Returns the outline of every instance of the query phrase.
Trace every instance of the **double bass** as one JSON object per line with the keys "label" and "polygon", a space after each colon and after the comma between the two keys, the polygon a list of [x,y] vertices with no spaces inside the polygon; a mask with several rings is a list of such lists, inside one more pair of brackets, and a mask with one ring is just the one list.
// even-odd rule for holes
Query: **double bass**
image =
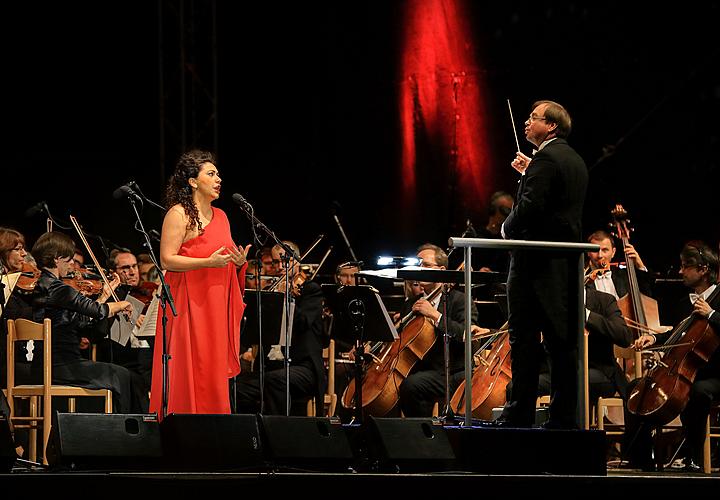
{"label": "double bass", "polygon": [[[657,301],[641,293],[633,259],[626,257],[628,281],[628,294],[618,299],[618,305],[629,327],[634,333],[634,338],[638,339],[639,335],[648,332],[656,332],[662,330],[659,320],[658,306]],[[617,237],[622,240],[624,253],[629,245],[629,234],[627,214],[622,205],[618,204],[611,212],[614,222]],[[642,374],[642,354],[635,351],[634,360],[625,367],[625,372],[633,378],[640,378]]]}
{"label": "double bass", "polygon": [[[683,411],[689,399],[691,388],[698,370],[704,366],[720,345],[720,338],[706,318],[692,314],[686,318],[673,330],[664,346],[665,354],[661,359],[656,359],[654,364],[634,388],[628,398],[628,410],[633,414],[644,417],[656,425],[666,425]],[[719,285],[707,299],[708,304],[714,302],[720,293]]]}

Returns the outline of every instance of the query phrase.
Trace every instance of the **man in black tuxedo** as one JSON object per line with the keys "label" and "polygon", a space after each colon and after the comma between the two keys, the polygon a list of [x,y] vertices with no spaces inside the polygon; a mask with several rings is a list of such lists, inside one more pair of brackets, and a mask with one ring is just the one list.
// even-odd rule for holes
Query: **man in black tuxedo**
{"label": "man in black tuxedo", "polygon": [[[435,331],[435,339],[434,343],[423,359],[416,363],[399,388],[399,400],[402,413],[407,417],[428,417],[432,415],[433,406],[436,401],[444,405],[445,395],[444,338],[446,318],[449,337],[449,354],[450,394],[453,393],[464,373],[464,340],[465,300],[462,292],[454,288],[447,294],[447,318],[443,316],[444,306],[441,293],[428,300],[428,296],[441,285],[437,283],[421,282],[423,293],[415,298],[410,298],[404,303],[402,317],[411,311],[428,319],[433,323]],[[430,269],[447,269],[448,257],[445,251],[436,245],[425,244],[418,248],[417,256],[421,261],[421,266]],[[474,306],[470,316],[474,324],[477,319],[477,312]]]}
{"label": "man in black tuxedo", "polygon": [[[592,271],[606,267],[611,263],[616,253],[616,247],[613,237],[605,231],[599,230],[592,233],[586,240],[591,243],[601,246],[598,252],[588,252],[588,265]],[[594,282],[594,287],[598,290],[608,293],[620,299],[629,293],[629,283],[627,268],[608,268],[610,269],[598,275]],[[653,292],[654,279],[643,262],[633,245],[628,244],[625,248],[626,259],[632,260],[635,268],[640,292],[652,298]]]}
{"label": "man in black tuxedo", "polygon": [[[674,312],[673,324],[678,325],[686,318],[692,315],[694,321],[706,320],[714,335],[720,335],[720,292],[718,292],[718,255],[703,241],[690,241],[683,248],[680,255],[681,262],[680,271],[684,284],[694,291],[682,300]],[[687,404],[680,415],[686,438],[684,452],[684,466],[688,472],[699,472],[705,433],[705,424],[712,404],[720,401],[720,349],[716,349],[705,364],[701,364],[694,379]],[[624,451],[633,465],[643,468],[650,466],[650,456],[651,443],[649,426],[641,424],[640,418],[626,412],[625,420],[626,426]],[[640,350],[656,344],[663,344],[670,338],[670,333],[662,334],[644,334],[635,341],[635,347]],[[632,381],[630,391],[636,382]],[[682,343],[682,336],[678,342]]]}
{"label": "man in black tuxedo", "polygon": [[[577,283],[577,260],[575,256],[546,251],[513,250],[508,279],[508,302],[513,381],[512,399],[507,403],[499,420],[503,425],[529,427],[534,423],[539,367],[542,354],[540,335],[542,331],[552,367],[552,398],[548,428],[577,428],[577,333],[573,327],[578,321],[577,312],[568,305],[569,299],[580,293]],[[571,131],[571,119],[564,107],[552,101],[535,102],[531,115],[525,122],[526,139],[539,149],[532,159],[519,152],[511,165],[522,174],[515,205],[503,225],[502,233],[505,238],[570,242],[579,242],[581,238],[581,218],[588,180],[587,168],[581,157],[570,147],[565,139]]]}

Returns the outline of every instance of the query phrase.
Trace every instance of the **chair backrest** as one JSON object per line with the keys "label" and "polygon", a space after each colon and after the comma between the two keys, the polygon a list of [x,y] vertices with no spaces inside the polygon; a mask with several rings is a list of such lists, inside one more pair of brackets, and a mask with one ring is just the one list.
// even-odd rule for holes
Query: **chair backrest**
{"label": "chair backrest", "polygon": [[26,341],[30,340],[43,342],[43,383],[46,393],[49,397],[49,390],[52,383],[52,377],[51,373],[52,363],[52,334],[51,321],[49,318],[45,318],[42,324],[25,319],[8,320],[7,359],[7,379],[8,391],[14,386],[14,342],[19,341]]}

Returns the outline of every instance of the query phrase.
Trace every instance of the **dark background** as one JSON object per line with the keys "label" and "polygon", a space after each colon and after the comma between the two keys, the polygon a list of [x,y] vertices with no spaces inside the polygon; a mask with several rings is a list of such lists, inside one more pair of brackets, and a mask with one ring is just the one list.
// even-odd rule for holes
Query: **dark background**
{"label": "dark background", "polygon": [[[161,202],[165,181],[185,145],[217,149],[224,191],[217,205],[228,212],[238,244],[252,240],[244,214],[229,199],[237,191],[253,202],[257,216],[282,238],[297,240],[303,249],[323,232],[336,247],[330,264],[349,258],[330,213],[334,200],[340,207],[339,217],[359,258],[369,263],[379,254],[409,254],[425,240],[444,246],[448,236],[461,234],[468,216],[477,228],[485,223],[487,199],[465,214],[405,217],[398,193],[400,170],[399,74],[405,2],[190,2],[26,3],[4,8],[2,44],[4,119],[0,224],[20,229],[32,244],[45,227],[43,214],[25,217],[26,209],[44,199],[60,223],[72,212],[87,231],[140,251],[141,237],[131,229],[135,219],[127,201],[112,199],[114,189],[133,178],[149,198]],[[647,264],[660,272],[677,265],[679,250],[687,239],[700,238],[717,247],[720,230],[717,213],[720,100],[719,2],[682,2],[664,10],[653,4],[565,2],[558,6],[504,2],[467,2],[478,66],[488,87],[491,147],[498,174],[495,188],[515,192],[517,176],[509,165],[516,151],[505,100],[511,98],[517,122],[525,119],[534,100],[549,98],[564,104],[575,119],[570,141],[592,169],[584,219],[586,233],[606,226],[614,203],[623,203],[637,231],[631,236]],[[452,188],[425,182],[418,198],[429,203],[444,203]],[[148,229],[160,229],[163,214],[148,205],[142,215]],[[180,66],[180,48],[189,46],[188,65]],[[216,97],[217,115],[209,116],[209,94]],[[327,247],[323,242],[310,260],[318,260]],[[522,150],[532,149],[520,136]]]}

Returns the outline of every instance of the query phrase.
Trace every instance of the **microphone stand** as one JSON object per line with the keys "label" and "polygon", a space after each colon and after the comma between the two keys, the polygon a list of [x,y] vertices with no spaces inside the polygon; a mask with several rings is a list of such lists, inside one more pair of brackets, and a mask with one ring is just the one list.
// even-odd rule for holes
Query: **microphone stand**
{"label": "microphone stand", "polygon": [[342,237],[346,245],[354,262],[358,260],[351,246],[338,217],[336,213],[333,213],[333,218],[335,222],[338,227]]}
{"label": "microphone stand", "polygon": [[135,190],[142,198],[145,201],[159,209],[165,212],[167,211],[165,207],[155,202],[146,196],[142,191],[139,186],[135,181],[131,181],[128,185],[130,188]]}
{"label": "microphone stand", "polygon": [[[290,313],[290,298],[289,275],[288,271],[290,259],[295,259],[295,262],[300,262],[300,257],[288,245],[283,242],[263,223],[255,216],[253,207],[248,202],[238,203],[250,220],[253,227],[261,230],[280,246],[285,252],[282,258],[284,266],[286,271],[285,275],[286,287],[284,304],[285,310],[285,350],[284,359],[286,382],[286,416],[289,416],[290,408],[290,389],[289,378],[290,356],[289,333]],[[262,344],[262,315],[260,303],[262,285],[258,281],[258,327],[260,366],[260,413],[262,414],[264,410],[264,362]]]}
{"label": "microphone stand", "polygon": [[[177,312],[169,286],[166,281],[162,272],[158,272],[161,285],[160,303],[162,310],[162,363],[163,367],[162,388],[162,397],[161,412],[162,418],[167,417],[169,381],[169,361],[171,357],[168,352],[167,329],[167,305],[170,306],[173,316],[177,316]],[[162,270],[152,248],[149,235],[145,230],[143,223],[136,205],[136,199],[132,196],[127,196],[130,202],[137,219],[136,229],[143,234],[148,251],[151,260],[158,270]]]}

